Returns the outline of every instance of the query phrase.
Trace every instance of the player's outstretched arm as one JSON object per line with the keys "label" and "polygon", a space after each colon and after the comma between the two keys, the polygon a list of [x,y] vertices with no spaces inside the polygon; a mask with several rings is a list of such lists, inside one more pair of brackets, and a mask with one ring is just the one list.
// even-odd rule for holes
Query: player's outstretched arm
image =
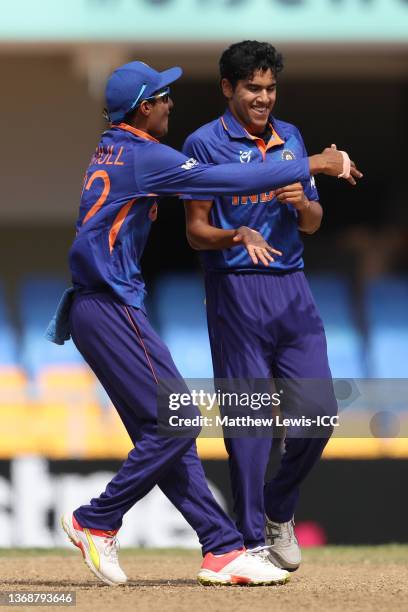
{"label": "player's outstretched arm", "polygon": [[[164,145],[149,143],[144,152],[135,159],[135,178],[139,193],[154,193],[158,195],[186,194],[193,195],[201,195],[207,193],[214,195],[244,195],[266,191],[300,181],[308,180],[311,174],[321,173],[333,176],[344,176],[344,157],[342,152],[331,148],[326,149],[320,154],[292,161],[270,161],[263,164],[246,164],[232,163],[216,165],[212,164],[201,164],[193,158],[188,159],[181,153]],[[361,178],[361,174],[351,161],[350,175],[346,179],[355,184],[354,177]]]}
{"label": "player's outstretched arm", "polygon": [[293,182],[306,180],[310,179],[309,160],[305,158],[288,162],[284,161],[270,162],[263,164],[242,164],[238,163],[218,164],[203,164],[192,158],[187,158],[179,152],[164,145],[149,142],[142,154],[136,155],[134,164],[136,184],[139,193],[154,193],[158,195],[186,194],[191,196],[209,193],[213,195],[243,195],[268,191]]}

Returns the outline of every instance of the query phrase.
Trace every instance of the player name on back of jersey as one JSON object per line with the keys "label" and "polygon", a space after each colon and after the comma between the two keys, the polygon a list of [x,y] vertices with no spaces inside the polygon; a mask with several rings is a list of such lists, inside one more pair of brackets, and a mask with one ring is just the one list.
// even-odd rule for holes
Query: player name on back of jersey
{"label": "player name on back of jersey", "polygon": [[91,164],[102,165],[106,165],[123,166],[125,161],[121,160],[124,148],[125,147],[121,146],[109,145],[111,146],[98,146],[96,149],[94,154],[91,159]]}

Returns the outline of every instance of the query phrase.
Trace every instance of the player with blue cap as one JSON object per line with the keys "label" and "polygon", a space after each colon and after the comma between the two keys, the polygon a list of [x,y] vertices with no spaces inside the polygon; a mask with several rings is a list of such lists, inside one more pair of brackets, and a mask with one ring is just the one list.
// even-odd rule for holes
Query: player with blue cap
{"label": "player with blue cap", "polygon": [[173,67],[161,72],[155,70],[143,62],[135,61],[126,64],[115,70],[108,81],[105,94],[109,118],[113,123],[122,120],[125,116],[136,108],[140,101],[152,99],[152,97],[157,97],[157,91],[166,96],[169,92],[168,86],[182,76],[182,69],[179,67]]}

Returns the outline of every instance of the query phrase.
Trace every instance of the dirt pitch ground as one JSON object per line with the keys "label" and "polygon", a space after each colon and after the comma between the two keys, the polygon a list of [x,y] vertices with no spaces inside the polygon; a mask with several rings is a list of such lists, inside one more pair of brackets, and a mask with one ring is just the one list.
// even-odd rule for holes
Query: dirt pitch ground
{"label": "dirt pitch ground", "polygon": [[[195,582],[195,575],[200,563],[199,552],[176,550],[122,550],[121,563],[130,580],[127,586],[113,588],[99,584],[82,562],[80,553],[57,550],[49,551],[0,551],[0,591],[64,591],[71,590],[76,592],[76,606],[65,609],[89,612],[191,612],[248,612],[269,610],[273,612],[318,611],[360,612],[386,610],[386,612],[408,611],[408,546],[393,545],[378,547],[331,547],[304,550],[304,562],[287,585],[272,587],[202,587]],[[50,610],[56,606],[21,607],[17,610]]]}

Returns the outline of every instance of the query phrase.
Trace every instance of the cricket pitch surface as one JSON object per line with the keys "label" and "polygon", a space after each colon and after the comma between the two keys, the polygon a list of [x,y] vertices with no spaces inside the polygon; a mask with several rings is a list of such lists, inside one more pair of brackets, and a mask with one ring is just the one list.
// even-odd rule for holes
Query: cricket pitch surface
{"label": "cricket pitch surface", "polygon": [[[303,550],[303,564],[286,585],[270,587],[202,587],[194,580],[202,559],[198,551],[129,549],[120,551],[121,565],[129,578],[128,585],[114,588],[99,583],[83,562],[80,552],[64,550],[0,550],[0,593],[6,591],[45,592],[72,591],[76,592],[76,605],[66,609],[90,612],[230,612],[251,612],[258,611],[285,612],[314,611],[359,612],[384,610],[394,612],[408,610],[408,545],[390,545],[375,547],[328,547]],[[23,606],[15,607],[20,610],[49,610],[58,606]]]}

